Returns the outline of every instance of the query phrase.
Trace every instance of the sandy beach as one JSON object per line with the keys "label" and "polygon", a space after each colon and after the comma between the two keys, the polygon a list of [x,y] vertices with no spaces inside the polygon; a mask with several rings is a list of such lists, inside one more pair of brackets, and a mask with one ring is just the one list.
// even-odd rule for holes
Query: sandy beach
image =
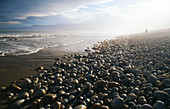
{"label": "sandy beach", "polygon": [[63,51],[59,49],[51,48],[46,48],[48,49],[43,49],[36,53],[28,55],[20,56],[10,56],[0,57],[0,86],[9,86],[12,82],[16,81],[20,81],[21,77],[22,78],[28,77],[32,75],[36,75],[38,73],[34,70],[37,68],[41,66],[47,68],[54,64],[55,60],[55,58],[60,57],[65,55],[63,54],[67,54],[70,52]]}
{"label": "sandy beach", "polygon": [[[128,108],[153,109],[151,108],[160,109],[167,109],[170,107],[169,103],[170,91],[170,81],[169,46],[170,42],[169,31],[161,31],[157,32],[154,32],[130,35],[122,36],[115,39],[104,41],[93,47],[94,51],[86,50],[88,54],[79,54],[66,52],[59,49],[44,49],[34,54],[26,56],[5,57],[1,57],[1,72],[5,74],[1,78],[1,86],[9,86],[12,81],[18,81],[6,89],[1,88],[2,92],[0,108],[7,108],[11,107],[12,109],[21,108],[27,109],[44,108],[58,109],[63,108],[88,109],[86,108],[97,109],[123,109]],[[44,68],[35,73],[34,69],[42,65]],[[55,59],[60,56],[60,59]]]}

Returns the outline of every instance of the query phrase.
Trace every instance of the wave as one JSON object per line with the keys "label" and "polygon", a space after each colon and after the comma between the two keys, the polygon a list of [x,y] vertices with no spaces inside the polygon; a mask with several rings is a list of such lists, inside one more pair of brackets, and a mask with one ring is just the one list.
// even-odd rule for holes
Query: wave
{"label": "wave", "polygon": [[6,48],[7,48],[9,49],[5,49],[5,46],[0,52],[0,56],[16,56],[23,55],[27,55],[31,54],[36,53],[41,50],[45,48],[50,48],[60,46],[58,47],[65,46],[69,46],[75,44],[77,44],[83,42],[83,40],[78,40],[78,41],[70,43],[65,43],[59,44],[55,43],[57,44],[52,43],[54,44],[46,44],[43,46],[42,44],[38,46],[38,43],[33,45],[29,44],[31,45],[24,44],[26,45],[20,44],[16,45],[11,43],[12,44],[7,46],[6,44]]}
{"label": "wave", "polygon": [[71,51],[80,51],[84,50],[87,46],[91,46],[99,41],[101,41],[105,39],[107,37],[103,37],[104,35],[85,34],[65,33],[26,33],[22,32],[12,33],[8,32],[10,33],[0,33],[0,56],[6,56],[10,55],[14,56],[23,55],[27,55],[35,53],[42,49],[46,48],[55,47],[60,47],[63,49]]}

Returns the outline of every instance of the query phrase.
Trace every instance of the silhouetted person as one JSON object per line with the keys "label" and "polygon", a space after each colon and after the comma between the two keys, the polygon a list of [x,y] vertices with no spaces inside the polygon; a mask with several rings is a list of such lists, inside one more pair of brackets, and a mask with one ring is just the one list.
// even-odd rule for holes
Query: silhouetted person
{"label": "silhouetted person", "polygon": [[148,31],[148,29],[146,29],[145,32],[146,34]]}

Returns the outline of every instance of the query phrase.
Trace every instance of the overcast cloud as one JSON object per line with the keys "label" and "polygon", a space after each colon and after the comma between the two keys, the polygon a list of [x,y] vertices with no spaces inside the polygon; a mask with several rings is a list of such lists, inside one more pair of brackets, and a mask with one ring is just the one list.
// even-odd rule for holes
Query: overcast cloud
{"label": "overcast cloud", "polygon": [[43,25],[67,24],[74,23],[84,23],[99,24],[106,27],[110,29],[122,30],[123,31],[128,30],[129,32],[134,31],[139,31],[145,28],[155,29],[168,28],[170,27],[170,0],[70,0],[14,0],[0,0],[0,28],[7,27],[20,26]]}

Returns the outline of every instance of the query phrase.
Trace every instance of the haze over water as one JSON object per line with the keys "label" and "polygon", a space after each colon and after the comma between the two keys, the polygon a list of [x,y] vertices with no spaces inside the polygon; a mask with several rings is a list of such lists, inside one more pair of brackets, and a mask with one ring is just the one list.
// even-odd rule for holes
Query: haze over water
{"label": "haze over water", "polygon": [[61,32],[63,33],[55,32],[43,32],[29,31],[31,32],[26,31],[18,32],[13,32],[7,31],[5,32],[0,32],[0,56],[15,55],[25,55],[35,53],[44,48],[55,47],[59,47],[60,49],[75,52],[83,52],[85,48],[90,47],[92,47],[93,44],[97,44],[97,42],[104,41],[102,40],[114,38],[115,35],[111,34],[102,33],[98,34],[100,33],[67,33]]}

